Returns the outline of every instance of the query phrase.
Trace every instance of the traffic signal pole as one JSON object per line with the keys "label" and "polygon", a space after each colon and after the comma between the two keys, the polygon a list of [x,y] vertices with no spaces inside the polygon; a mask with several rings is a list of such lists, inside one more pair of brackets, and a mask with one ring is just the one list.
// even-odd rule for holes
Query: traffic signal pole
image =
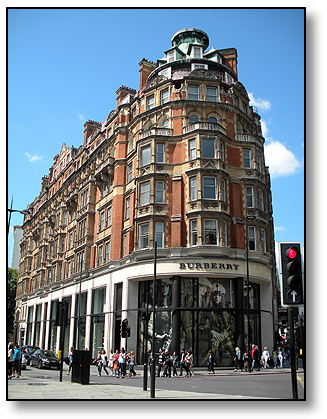
{"label": "traffic signal pole", "polygon": [[290,340],[291,364],[291,369],[292,389],[293,399],[298,400],[297,376],[296,363],[295,337],[294,330],[294,316],[293,307],[288,307],[288,321],[290,330],[289,333]]}

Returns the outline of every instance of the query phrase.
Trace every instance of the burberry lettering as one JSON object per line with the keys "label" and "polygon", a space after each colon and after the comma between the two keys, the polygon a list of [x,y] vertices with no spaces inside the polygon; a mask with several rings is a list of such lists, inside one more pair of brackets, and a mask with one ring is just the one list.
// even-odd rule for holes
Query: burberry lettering
{"label": "burberry lettering", "polygon": [[208,269],[214,269],[233,270],[238,270],[239,265],[238,264],[218,263],[214,263],[216,262],[212,263],[179,263],[179,269],[193,269],[197,270]]}

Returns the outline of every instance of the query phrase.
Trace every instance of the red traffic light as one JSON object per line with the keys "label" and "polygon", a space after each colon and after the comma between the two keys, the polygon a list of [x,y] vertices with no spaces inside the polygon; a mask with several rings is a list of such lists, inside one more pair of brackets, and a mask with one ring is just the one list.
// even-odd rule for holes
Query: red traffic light
{"label": "red traffic light", "polygon": [[293,248],[289,248],[287,251],[287,257],[290,259],[294,259],[297,255],[297,249]]}

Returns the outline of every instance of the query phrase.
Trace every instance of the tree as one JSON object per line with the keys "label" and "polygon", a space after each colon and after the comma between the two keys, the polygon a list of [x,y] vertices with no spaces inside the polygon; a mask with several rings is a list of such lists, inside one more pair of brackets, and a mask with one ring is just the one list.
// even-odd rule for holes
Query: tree
{"label": "tree", "polygon": [[7,281],[8,279],[7,294],[7,333],[12,335],[13,331],[14,321],[15,308],[16,300],[15,302],[16,293],[16,289],[17,283],[18,273],[16,269],[8,268]]}

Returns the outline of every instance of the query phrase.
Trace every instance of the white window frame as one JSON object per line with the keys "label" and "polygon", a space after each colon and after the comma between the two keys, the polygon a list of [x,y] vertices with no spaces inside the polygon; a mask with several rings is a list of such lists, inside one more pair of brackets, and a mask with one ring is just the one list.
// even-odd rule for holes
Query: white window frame
{"label": "white window frame", "polygon": [[164,222],[156,222],[155,225],[155,239],[157,242],[157,247],[160,248],[164,248],[164,232],[165,228],[164,226]]}
{"label": "white window frame", "polygon": [[[205,219],[204,222],[203,230],[204,242],[205,245],[217,245],[218,243],[218,220],[216,219]],[[214,232],[213,242],[208,241],[211,239],[207,236],[209,236],[210,232]]]}
{"label": "white window frame", "polygon": [[[212,102],[218,102],[218,94],[217,87],[211,86],[207,86],[206,89],[206,100]],[[210,93],[209,95],[208,91],[210,88],[216,92],[213,94]]]}
{"label": "white window frame", "polygon": [[190,242],[191,246],[193,246],[197,245],[197,221],[196,219],[194,220],[190,220]]}
{"label": "white window frame", "polygon": [[157,143],[156,146],[156,162],[159,163],[164,163],[165,161],[165,144],[161,143]]}
{"label": "white window frame", "polygon": [[203,57],[203,48],[201,46],[193,45],[191,51],[191,58],[197,58],[202,59]]}
{"label": "white window frame", "polygon": [[[141,165],[142,167],[147,165],[151,163],[151,145],[147,145],[141,148]],[[149,153],[150,154],[145,154],[145,153]]]}
{"label": "white window frame", "polygon": [[[198,101],[199,99],[199,85],[189,85],[188,88],[188,99],[191,100]],[[190,90],[194,89],[193,90],[193,91]]]}
{"label": "white window frame", "polygon": [[165,182],[160,180],[161,181],[156,181],[156,203],[164,203],[164,198]]}
{"label": "white window frame", "polygon": [[[216,200],[217,198],[217,181],[216,177],[212,176],[204,176],[203,179],[203,199],[207,199]],[[212,197],[212,192],[214,192],[214,197]],[[213,180],[213,182],[211,185],[211,181]],[[207,194],[206,192],[211,192]]]}
{"label": "white window frame", "polygon": [[101,246],[103,245],[99,246],[98,251],[98,266],[102,265],[103,261],[103,246]]}
{"label": "white window frame", "polygon": [[139,224],[139,248],[142,249],[148,248],[149,244],[149,223]]}
{"label": "white window frame", "polygon": [[256,236],[255,227],[253,226],[248,226],[248,233],[249,235],[248,240],[249,250],[251,251],[255,251],[256,249]]}
{"label": "white window frame", "polygon": [[190,181],[190,199],[191,201],[195,201],[197,198],[197,180],[196,176],[192,177],[191,177],[189,181]]}
{"label": "white window frame", "polygon": [[245,149],[243,150],[244,166],[246,168],[251,169],[251,150],[249,149]]}
{"label": "white window frame", "polygon": [[252,186],[246,186],[246,203],[248,208],[252,208],[254,207],[254,203],[253,188]]}
{"label": "white window frame", "polygon": [[146,104],[147,106],[146,105],[147,110],[153,109],[155,106],[155,101],[154,94],[153,94],[149,96],[148,96],[146,100]]}
{"label": "white window frame", "polygon": [[169,90],[168,88],[163,90],[160,93],[160,101],[161,105],[166,103],[169,102]]}
{"label": "white window frame", "polygon": [[150,202],[150,181],[148,181],[140,184],[140,206],[144,205],[148,205]]}
{"label": "white window frame", "polygon": [[189,160],[192,160],[196,159],[196,141],[195,139],[191,139],[190,141],[189,139]]}

